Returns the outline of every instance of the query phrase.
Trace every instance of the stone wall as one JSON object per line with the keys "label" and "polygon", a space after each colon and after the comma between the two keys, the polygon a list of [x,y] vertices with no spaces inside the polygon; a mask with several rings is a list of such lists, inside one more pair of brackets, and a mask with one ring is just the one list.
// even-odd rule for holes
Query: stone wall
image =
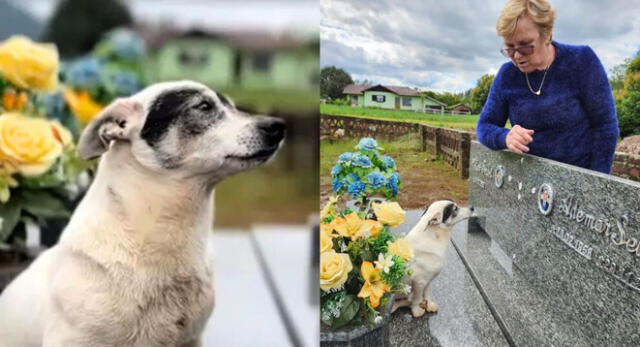
{"label": "stone wall", "polygon": [[632,154],[620,152],[616,152],[615,154],[613,166],[612,171],[612,175],[633,180],[636,181],[640,181],[640,155],[636,154]]}

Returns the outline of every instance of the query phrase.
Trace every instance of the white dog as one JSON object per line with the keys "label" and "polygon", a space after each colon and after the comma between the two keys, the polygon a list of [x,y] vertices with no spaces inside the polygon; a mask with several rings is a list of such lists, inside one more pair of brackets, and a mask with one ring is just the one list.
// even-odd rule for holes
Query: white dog
{"label": "white dog", "polygon": [[411,266],[412,274],[408,283],[412,288],[409,297],[397,296],[392,311],[400,307],[410,306],[413,317],[419,317],[428,312],[434,312],[438,311],[438,305],[430,299],[429,286],[434,278],[439,274],[444,264],[445,251],[449,245],[453,225],[472,216],[474,207],[460,207],[450,200],[441,200],[431,204],[414,228],[409,232],[406,238],[414,250],[414,259]]}
{"label": "white dog", "polygon": [[201,333],[214,305],[213,277],[207,240],[212,226],[213,203],[212,188],[227,176],[267,161],[278,150],[284,135],[285,125],[281,120],[267,117],[250,117],[238,111],[228,99],[200,84],[192,82],[158,83],[129,98],[117,100],[109,106],[85,129],[78,146],[80,156],[87,158],[102,156],[94,182],[74,213],[58,244],[40,255],[31,266],[11,283],[0,297],[0,345],[9,347],[36,346],[54,347],[95,346],[199,346]]}

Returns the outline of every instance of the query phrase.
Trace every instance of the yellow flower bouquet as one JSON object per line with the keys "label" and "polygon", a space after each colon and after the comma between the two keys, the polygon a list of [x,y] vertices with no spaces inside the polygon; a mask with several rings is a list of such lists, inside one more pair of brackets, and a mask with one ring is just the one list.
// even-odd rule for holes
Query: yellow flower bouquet
{"label": "yellow flower bouquet", "polygon": [[409,263],[414,255],[408,242],[403,239],[397,239],[388,228],[397,226],[404,221],[404,212],[396,202],[385,202],[372,205],[376,216],[370,219],[368,212],[348,208],[338,209],[339,199],[335,197],[321,210],[320,235],[320,265],[321,321],[326,325],[333,328],[376,322],[381,316],[380,309],[387,306],[392,293],[407,290],[404,279],[409,273]]}
{"label": "yellow flower bouquet", "polygon": [[70,214],[67,206],[80,192],[76,180],[79,174],[88,168],[89,164],[78,159],[75,152],[74,136],[70,130],[57,119],[52,119],[44,102],[46,94],[60,88],[58,77],[60,63],[55,45],[36,43],[25,37],[15,35],[0,44],[0,124],[0,249],[24,249],[26,239],[16,236],[15,230],[21,223],[44,228],[51,219],[66,219]]}

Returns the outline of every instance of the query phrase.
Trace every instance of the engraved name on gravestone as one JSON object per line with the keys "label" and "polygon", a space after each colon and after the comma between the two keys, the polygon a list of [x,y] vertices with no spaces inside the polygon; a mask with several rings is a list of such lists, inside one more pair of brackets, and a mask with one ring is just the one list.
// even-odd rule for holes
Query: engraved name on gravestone
{"label": "engraved name on gravestone", "polygon": [[[520,156],[505,151],[493,152],[474,141],[471,147],[469,193],[469,201],[484,220],[484,229],[490,236],[513,260],[513,264],[531,284],[571,316],[580,317],[585,323],[585,335],[592,335],[596,340],[624,343],[640,336],[637,327],[640,317],[640,183],[528,155]],[[597,334],[607,328],[606,335]]]}

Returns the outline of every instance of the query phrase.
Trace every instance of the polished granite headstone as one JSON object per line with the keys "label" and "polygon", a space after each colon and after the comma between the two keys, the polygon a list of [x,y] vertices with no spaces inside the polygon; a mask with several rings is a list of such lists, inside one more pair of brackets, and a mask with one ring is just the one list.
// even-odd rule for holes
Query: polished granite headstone
{"label": "polished granite headstone", "polygon": [[[468,241],[461,247],[463,253],[511,335],[518,346],[537,345],[639,345],[640,339],[640,183],[528,155],[521,156],[505,151],[490,151],[475,141],[471,147],[469,198],[481,219],[470,223],[474,230],[484,229],[489,238],[481,252],[475,252],[479,245]],[[498,264],[494,269],[489,263]]]}

